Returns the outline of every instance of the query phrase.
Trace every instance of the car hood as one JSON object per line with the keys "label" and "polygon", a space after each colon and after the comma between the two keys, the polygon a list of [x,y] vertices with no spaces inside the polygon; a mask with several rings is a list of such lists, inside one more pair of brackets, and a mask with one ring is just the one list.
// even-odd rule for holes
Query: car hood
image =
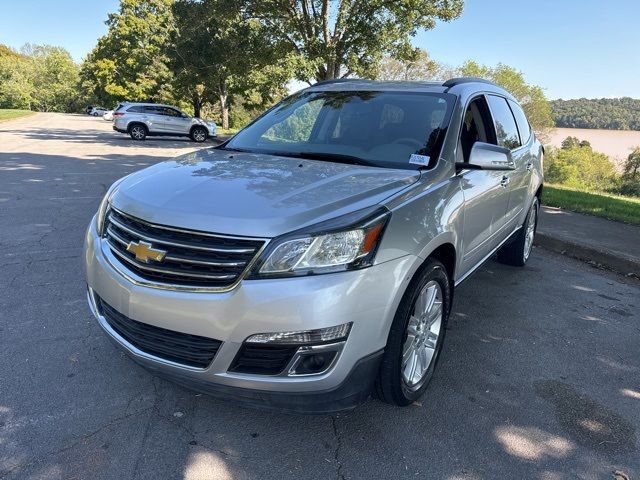
{"label": "car hood", "polygon": [[239,153],[212,149],[205,149],[158,164],[130,175],[121,182],[111,201],[114,207],[139,218],[160,224],[223,234],[270,238],[379,203],[417,181],[420,175],[418,171],[376,168],[260,154]]}

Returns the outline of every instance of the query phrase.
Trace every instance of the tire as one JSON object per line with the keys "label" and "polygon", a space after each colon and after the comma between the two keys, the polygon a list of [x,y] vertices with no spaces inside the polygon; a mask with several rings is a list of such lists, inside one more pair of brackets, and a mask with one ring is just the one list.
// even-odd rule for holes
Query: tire
{"label": "tire", "polygon": [[533,246],[533,241],[537,228],[539,208],[539,202],[537,197],[535,197],[530,207],[522,227],[513,240],[504,245],[498,252],[497,258],[499,262],[507,265],[523,267],[529,259]]}
{"label": "tire", "polygon": [[[452,298],[452,285],[446,269],[441,262],[429,258],[422,270],[412,281],[402,299],[393,321],[375,387],[378,398],[387,403],[399,406],[406,406],[420,398],[426,390],[435,370],[443,344]],[[425,312],[425,323],[417,322],[417,312],[425,310],[419,307],[423,301],[429,306],[432,289],[436,291],[432,309]],[[428,358],[417,352],[423,350]],[[440,301],[439,314],[436,307]],[[412,366],[417,374],[412,374]]]}
{"label": "tire", "polygon": [[130,135],[132,139],[137,141],[141,141],[145,140],[147,135],[147,131],[145,126],[140,124],[134,124],[130,126],[128,130]]}
{"label": "tire", "polygon": [[196,127],[191,130],[190,136],[193,141],[199,143],[206,141],[208,134],[207,130],[203,127]]}

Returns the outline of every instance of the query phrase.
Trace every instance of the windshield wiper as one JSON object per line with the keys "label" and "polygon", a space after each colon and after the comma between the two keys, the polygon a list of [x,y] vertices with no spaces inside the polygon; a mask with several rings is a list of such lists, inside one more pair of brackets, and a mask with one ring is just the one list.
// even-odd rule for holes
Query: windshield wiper
{"label": "windshield wiper", "polygon": [[286,152],[272,152],[273,155],[315,160],[325,160],[330,162],[348,164],[365,166],[376,167],[380,167],[375,163],[356,156],[335,153],[315,152]]}

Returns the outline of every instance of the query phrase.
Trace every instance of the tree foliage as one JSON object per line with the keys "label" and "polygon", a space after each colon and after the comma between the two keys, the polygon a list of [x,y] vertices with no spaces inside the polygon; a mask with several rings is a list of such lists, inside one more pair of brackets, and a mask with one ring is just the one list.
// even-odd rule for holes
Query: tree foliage
{"label": "tree foliage", "polygon": [[355,75],[360,77],[373,78],[384,55],[389,53],[396,58],[406,59],[416,52],[409,40],[419,29],[433,29],[437,20],[448,21],[458,18],[463,8],[463,0],[274,0],[246,0],[246,12],[267,27],[271,35],[282,40],[298,55],[297,76],[300,80],[314,79],[318,81]]}
{"label": "tree foliage", "polygon": [[220,105],[223,128],[229,128],[229,105],[234,94],[243,94],[242,104],[247,109],[254,105],[262,106],[283,94],[285,85],[292,74],[286,51],[278,41],[270,36],[264,25],[254,19],[246,19],[242,12],[244,0],[179,0],[174,4],[175,29],[172,36],[172,66],[176,74],[176,85],[191,97],[196,114],[204,101],[216,102]]}
{"label": "tree foliage", "polygon": [[588,99],[584,98],[571,100],[555,100],[551,102],[551,106],[556,126],[570,128],[610,129],[617,130],[640,130],[640,100],[624,97],[618,98]]}
{"label": "tree foliage", "polygon": [[623,173],[618,183],[618,193],[626,195],[640,196],[640,147],[635,147],[631,154],[628,157],[624,164]]}
{"label": "tree foliage", "polygon": [[583,143],[569,136],[562,144],[562,148],[550,151],[545,158],[545,180],[550,183],[560,184],[575,188],[604,191],[610,190],[614,187],[615,175],[615,167],[607,155],[594,151],[588,143]]}
{"label": "tree foliage", "polygon": [[68,51],[60,47],[45,45],[34,45],[26,44],[19,53],[2,45],[0,49],[0,107],[7,108],[27,109],[41,111],[55,111],[64,112],[77,110],[79,100],[77,90],[79,67],[75,64]]}
{"label": "tree foliage", "polygon": [[442,78],[442,68],[439,63],[431,59],[427,51],[422,49],[417,49],[408,59],[402,60],[388,55],[384,56],[379,65],[375,77],[378,80],[393,81],[427,81]]}
{"label": "tree foliage", "polygon": [[172,11],[173,0],[121,0],[118,12],[109,15],[106,23],[109,29],[107,34],[99,39],[97,45],[88,56],[81,71],[82,83],[86,91],[100,103],[113,104],[120,100],[141,101],[169,101],[174,99],[171,87],[172,73],[168,67],[170,39],[174,26]]}
{"label": "tree foliage", "polygon": [[519,102],[522,106],[533,129],[542,137],[553,127],[554,123],[550,105],[541,87],[529,84],[525,80],[523,74],[517,70],[501,63],[494,67],[483,66],[473,61],[467,61],[459,69],[460,75],[483,78],[494,82],[509,91]]}

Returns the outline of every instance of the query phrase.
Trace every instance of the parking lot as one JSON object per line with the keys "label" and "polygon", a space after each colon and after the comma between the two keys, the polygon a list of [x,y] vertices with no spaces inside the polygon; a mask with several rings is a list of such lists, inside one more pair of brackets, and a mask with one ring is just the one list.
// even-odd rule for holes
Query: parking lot
{"label": "parking lot", "polygon": [[636,282],[536,248],[526,268],[517,269],[490,262],[458,289],[441,362],[423,402],[401,410],[372,400],[352,411],[330,416],[296,416],[255,411],[202,396],[157,378],[128,359],[103,334],[86,306],[82,259],[83,233],[107,187],[117,178],[168,157],[211,146],[212,142],[197,146],[187,139],[152,138],[140,144],[112,131],[109,122],[81,115],[41,114],[0,124],[0,473],[1,479],[262,479],[309,478],[566,479],[640,478],[640,287]]}

